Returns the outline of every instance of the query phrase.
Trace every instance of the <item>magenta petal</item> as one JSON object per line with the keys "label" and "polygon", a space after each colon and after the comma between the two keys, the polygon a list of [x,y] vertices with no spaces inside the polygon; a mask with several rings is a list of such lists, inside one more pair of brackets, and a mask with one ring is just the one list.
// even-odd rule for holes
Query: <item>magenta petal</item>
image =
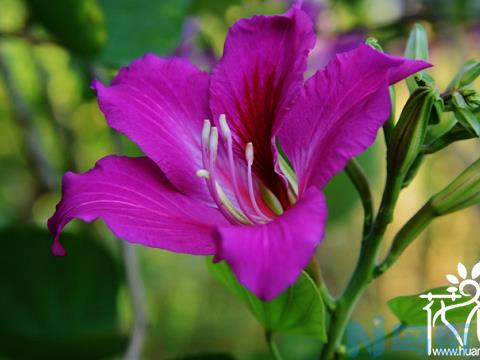
{"label": "magenta petal", "polygon": [[52,250],[55,255],[65,255],[57,238],[66,224],[74,218],[89,222],[101,217],[115,235],[124,240],[150,247],[160,248],[176,252],[205,255],[214,253],[214,244],[212,239],[213,225],[226,224],[222,215],[216,210],[199,201],[181,194],[171,186],[154,162],[147,158],[134,158],[114,156],[109,156],[100,160],[93,169],[83,174],[68,173],[64,176],[62,198],[56,209],[55,214],[48,220],[48,226],[55,239]]}
{"label": "magenta petal", "polygon": [[377,133],[388,117],[391,108],[387,86],[431,65],[423,61],[417,61],[386,55],[363,44],[354,50],[337,55],[323,71],[318,72],[307,81],[304,92],[287,115],[278,136],[281,145],[292,164],[299,180],[300,192],[313,185],[322,188],[332,176],[343,168],[349,160],[363,151],[374,142]]}
{"label": "magenta petal", "polygon": [[200,145],[201,131],[204,119],[210,118],[208,99],[209,75],[201,71],[186,61],[179,59],[166,60],[151,54],[147,54],[121,70],[108,88],[97,81],[93,84],[98,94],[99,105],[106,118],[109,126],[125,134],[141,148],[145,154],[157,163],[168,178],[179,190],[187,194],[200,196],[205,200],[207,191],[204,182],[195,175],[196,171],[202,167]]}
{"label": "magenta petal", "polygon": [[323,194],[315,188],[311,188],[305,192],[303,198],[281,216],[272,222],[264,225],[246,226],[226,226],[217,228],[218,242],[218,248],[215,258],[217,260],[225,260],[231,267],[240,282],[260,298],[267,301],[272,299],[293,284],[314,255],[315,249],[323,237],[327,210]]}
{"label": "magenta petal", "polygon": [[211,107],[215,122],[224,113],[234,134],[238,152],[243,159],[245,144],[252,141],[255,151],[254,170],[266,185],[272,187],[272,179],[275,175],[273,166],[272,137],[286,111],[295,99],[303,85],[303,74],[306,69],[308,52],[314,46],[315,38],[311,21],[305,13],[294,6],[285,15],[267,16],[256,16],[250,19],[242,19],[232,26],[226,39],[223,57],[215,68],[211,80]]}

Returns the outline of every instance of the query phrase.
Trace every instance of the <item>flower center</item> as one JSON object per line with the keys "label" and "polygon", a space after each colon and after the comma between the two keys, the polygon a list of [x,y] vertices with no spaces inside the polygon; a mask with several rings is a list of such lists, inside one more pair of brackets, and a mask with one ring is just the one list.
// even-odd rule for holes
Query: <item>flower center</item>
{"label": "flower center", "polygon": [[[201,135],[203,169],[197,170],[197,176],[205,179],[213,200],[226,218],[233,224],[262,224],[273,220],[275,216],[282,214],[284,210],[278,198],[255,177],[252,171],[254,160],[254,147],[251,141],[245,145],[245,158],[246,168],[240,168],[241,164],[235,161],[233,149],[233,140],[231,131],[227,123],[225,115],[223,113],[219,118],[219,125],[226,149],[226,166],[217,167],[219,143],[217,127],[212,127],[210,120],[205,120]],[[226,192],[222,185],[220,179],[231,187]]]}

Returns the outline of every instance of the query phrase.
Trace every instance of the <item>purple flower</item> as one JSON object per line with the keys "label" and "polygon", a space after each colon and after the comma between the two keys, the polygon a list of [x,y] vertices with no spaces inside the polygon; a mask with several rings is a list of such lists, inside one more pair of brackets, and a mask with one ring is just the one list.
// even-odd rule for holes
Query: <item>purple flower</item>
{"label": "purple flower", "polygon": [[109,87],[95,81],[100,107],[111,127],[125,134],[140,146],[147,157],[134,158],[111,155],[101,159],[93,169],[83,174],[68,173],[64,176],[62,199],[48,225],[55,239],[51,249],[57,255],[65,254],[57,238],[63,228],[73,217],[89,222],[100,217],[119,238],[151,247],[198,255],[214,255],[215,261],[224,260],[229,264],[241,283],[264,300],[272,299],[292,284],[311,259],[317,246],[323,237],[327,211],[322,189],[332,176],[341,170],[349,160],[371,145],[390,111],[388,86],[428,66],[427,62],[408,60],[383,54],[365,45],[339,55],[304,84],[303,78],[308,54],[315,42],[311,20],[295,5],[285,15],[259,16],[238,21],[229,31],[223,56],[211,74],[202,72],[184,60],[164,59],[148,54],[120,71]]}

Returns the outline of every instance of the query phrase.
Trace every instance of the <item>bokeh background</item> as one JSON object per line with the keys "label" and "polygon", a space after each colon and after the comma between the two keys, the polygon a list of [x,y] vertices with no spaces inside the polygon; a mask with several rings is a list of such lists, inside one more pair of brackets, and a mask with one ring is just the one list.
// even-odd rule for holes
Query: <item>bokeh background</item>
{"label": "bokeh background", "polygon": [[[92,167],[97,159],[112,153],[139,155],[138,149],[124,137],[109,130],[98,108],[90,83],[95,78],[108,83],[119,68],[147,52],[184,57],[208,71],[220,56],[228,26],[241,17],[282,12],[291,4],[287,0],[0,0],[0,358],[51,359],[74,359],[123,358],[135,320],[132,286],[144,299],[146,320],[142,359],[170,359],[205,353],[230,354],[239,359],[269,359],[261,328],[242,304],[213,279],[206,268],[205,259],[138,247],[126,249],[98,222],[87,226],[75,221],[66,228],[64,242],[69,255],[65,258],[53,258],[49,252],[50,238],[45,224],[60,196],[61,175],[68,170],[82,172]],[[480,0],[341,0],[321,1],[305,0],[303,6],[314,22],[318,35],[317,45],[311,55],[308,74],[321,68],[336,52],[351,49],[370,36],[375,36],[388,52],[402,55],[411,25],[421,21],[430,36],[430,60],[435,66],[430,72],[442,91],[465,60],[480,59]],[[479,208],[475,207],[435,221],[390,271],[371,286],[353,316],[369,335],[384,327],[388,333],[397,322],[386,306],[386,301],[399,295],[412,294],[445,284],[444,274],[454,272],[459,261],[471,266],[480,259]],[[342,173],[327,188],[330,211],[326,239],[317,252],[325,279],[335,294],[339,292],[352,270],[358,253],[362,211],[354,190]],[[435,192],[444,186],[467,165],[478,157],[480,148],[478,141],[459,142],[428,158],[414,183],[402,194],[393,225],[387,235],[387,243],[404,222]],[[280,335],[277,344],[286,359],[314,359],[320,346],[314,341],[301,336]],[[378,201],[384,178],[384,145],[380,135],[377,144],[360,157],[371,180]],[[397,89],[397,114],[405,102],[408,94],[405,84],[398,84]],[[383,357],[387,359],[422,358],[409,351],[396,351]],[[134,267],[126,272],[125,261]]]}

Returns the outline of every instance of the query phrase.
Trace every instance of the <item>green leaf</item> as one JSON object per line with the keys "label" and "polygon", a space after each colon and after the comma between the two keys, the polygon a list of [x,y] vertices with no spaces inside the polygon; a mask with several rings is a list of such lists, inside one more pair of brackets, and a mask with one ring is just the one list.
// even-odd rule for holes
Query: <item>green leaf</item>
{"label": "green leaf", "polygon": [[[426,311],[422,309],[429,304],[428,299],[420,298],[420,295],[425,295],[430,292],[434,295],[443,294],[441,295],[449,294],[447,291],[447,287],[439,287],[419,294],[407,296],[401,296],[393,299],[388,302],[388,307],[403,324],[410,325],[418,325],[427,326],[428,315]],[[465,322],[470,311],[473,309],[474,305],[470,307],[468,306],[451,310],[447,314],[447,320],[452,323],[463,323]],[[432,314],[441,309],[441,304],[438,300],[433,303],[431,308]],[[456,302],[454,302],[450,299],[442,299],[444,300],[446,307],[455,303],[459,303],[458,298]]]}
{"label": "green leaf", "polygon": [[228,265],[223,261],[216,264],[212,263],[211,259],[207,259],[207,266],[216,278],[246,304],[249,309],[266,330],[274,332],[286,332],[307,335],[322,341],[326,341],[325,323],[325,310],[321,297],[315,284],[305,271],[303,272],[295,284],[273,300],[268,302],[264,302],[242,286],[238,281]]}
{"label": "green leaf", "polygon": [[[426,31],[422,25],[417,23],[413,27],[409,35],[406,46],[405,53],[405,57],[412,59],[423,60],[429,60],[428,43],[428,37]],[[409,91],[411,94],[418,86],[415,77],[421,81],[425,81],[429,83],[433,81],[433,79],[427,75],[425,71],[422,70],[416,74],[409,77],[406,80]]]}
{"label": "green leaf", "polygon": [[124,351],[128,339],[118,331],[117,310],[117,293],[122,283],[122,275],[118,265],[107,251],[87,237],[76,237],[66,234],[62,235],[62,239],[70,255],[63,258],[56,258],[50,252],[51,236],[47,231],[34,228],[11,228],[0,230],[0,282],[4,290],[0,299],[0,354],[17,358],[82,359],[110,356]]}
{"label": "green leaf", "polygon": [[108,33],[108,41],[100,57],[103,62],[109,65],[118,66],[126,65],[134,59],[141,56],[147,52],[151,52],[161,55],[166,55],[170,53],[178,46],[181,34],[183,21],[190,4],[190,0],[164,0],[160,1],[138,0],[98,0],[105,13]]}
{"label": "green leaf", "polygon": [[197,354],[191,354],[179,357],[176,357],[170,360],[234,360],[234,358],[232,355],[225,353],[201,353]]}
{"label": "green leaf", "polygon": [[189,8],[189,13],[196,15],[200,14],[209,13],[218,15],[223,16],[224,14],[231,6],[236,5],[242,2],[239,0],[224,0],[220,1],[216,0],[192,0],[191,5]]}

